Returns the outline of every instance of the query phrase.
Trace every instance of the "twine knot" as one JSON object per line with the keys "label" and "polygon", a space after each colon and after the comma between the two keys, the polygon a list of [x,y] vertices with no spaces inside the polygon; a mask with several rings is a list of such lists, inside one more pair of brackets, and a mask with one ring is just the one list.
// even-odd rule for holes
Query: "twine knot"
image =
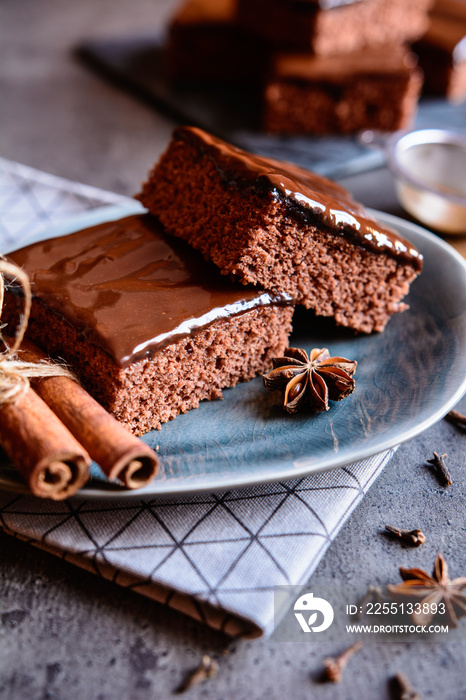
{"label": "twine knot", "polygon": [[41,378],[53,376],[66,376],[75,379],[74,375],[64,366],[46,361],[35,363],[22,361],[19,356],[21,346],[27,327],[31,310],[32,296],[29,279],[26,273],[18,266],[5,260],[0,255],[0,320],[3,310],[5,287],[5,277],[14,282],[19,283],[23,293],[23,309],[11,344],[2,336],[1,331],[6,325],[0,325],[0,339],[6,349],[0,354],[0,405],[8,403],[16,403],[27,391],[30,385],[29,378]]}

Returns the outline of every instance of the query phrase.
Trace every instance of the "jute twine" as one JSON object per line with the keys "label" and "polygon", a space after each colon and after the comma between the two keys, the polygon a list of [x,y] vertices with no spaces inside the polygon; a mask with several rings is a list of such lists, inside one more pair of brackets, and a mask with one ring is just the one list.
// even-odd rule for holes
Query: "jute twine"
{"label": "jute twine", "polygon": [[75,379],[71,372],[62,365],[49,362],[44,360],[37,363],[26,362],[21,360],[18,354],[25,334],[29,319],[32,297],[30,283],[27,275],[22,269],[0,257],[0,321],[3,308],[5,289],[5,278],[20,285],[23,293],[23,309],[13,339],[11,347],[1,334],[1,330],[6,326],[0,324],[0,339],[6,349],[0,355],[0,405],[18,402],[29,388],[29,378],[41,378],[53,376],[65,376]]}

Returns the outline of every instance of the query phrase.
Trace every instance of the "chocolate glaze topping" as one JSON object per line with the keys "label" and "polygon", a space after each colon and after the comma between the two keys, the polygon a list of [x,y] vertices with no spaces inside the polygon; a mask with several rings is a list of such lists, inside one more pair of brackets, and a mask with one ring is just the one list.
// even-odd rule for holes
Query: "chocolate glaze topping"
{"label": "chocolate glaze topping", "polygon": [[201,152],[211,158],[223,181],[229,186],[246,187],[258,193],[270,194],[283,202],[290,217],[317,225],[323,225],[337,234],[348,236],[364,247],[408,261],[417,269],[422,269],[422,255],[406,240],[393,230],[382,226],[373,219],[361,204],[353,200],[349,192],[339,185],[323,177],[292,164],[248,153],[215,137],[195,127],[178,127],[174,133],[174,137],[193,145]]}
{"label": "chocolate glaze topping", "polygon": [[349,80],[356,74],[379,76],[389,75],[396,76],[410,75],[416,64],[416,57],[407,49],[401,46],[383,46],[375,48],[367,48],[344,55],[340,55],[325,57],[315,56],[308,53],[287,53],[277,54],[274,59],[272,79],[278,78],[293,82],[321,81],[339,85],[347,86]]}
{"label": "chocolate glaze topping", "polygon": [[61,315],[88,341],[99,346],[111,356],[119,366],[125,367],[184,337],[188,336],[220,319],[241,314],[255,307],[291,303],[289,296],[272,294],[232,283],[183,242],[166,236],[156,219],[146,214],[101,224],[73,234],[33,244],[9,255],[10,259],[24,268],[30,278],[33,294],[55,312]]}

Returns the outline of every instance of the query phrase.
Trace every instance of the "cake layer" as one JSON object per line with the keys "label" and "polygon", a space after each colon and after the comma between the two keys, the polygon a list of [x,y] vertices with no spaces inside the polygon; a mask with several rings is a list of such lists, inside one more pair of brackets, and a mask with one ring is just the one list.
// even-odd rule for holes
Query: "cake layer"
{"label": "cake layer", "polygon": [[224,274],[229,274],[245,283],[254,283],[275,293],[285,293],[319,314],[334,316],[337,322],[363,331],[382,330],[391,313],[407,308],[400,301],[422,266],[422,256],[393,230],[381,226],[339,185],[296,166],[248,154],[194,127],[181,127],[175,131],[171,144],[151,173],[139,197],[173,234],[183,238],[218,265]]}
{"label": "cake layer", "polygon": [[201,401],[222,398],[222,389],[235,386],[238,382],[247,381],[271,369],[273,357],[282,355],[288,344],[293,307],[275,305],[255,308],[239,315],[219,320],[191,335],[180,339],[148,357],[121,368],[98,346],[85,341],[76,329],[65,319],[34,298],[27,336],[40,345],[53,357],[65,358],[86,388],[99,402],[134,434],[140,435],[174,418],[179,414],[198,407]]}
{"label": "cake layer", "polygon": [[236,315],[258,306],[287,303],[287,298],[235,285],[222,278],[215,267],[205,262],[201,256],[183,243],[166,235],[158,222],[149,215],[134,215],[121,220],[108,222],[73,234],[33,244],[11,254],[10,259],[25,269],[30,278],[34,295],[52,310],[66,319],[86,341],[99,346],[110,355],[116,364],[123,367],[205,327],[214,321]]}
{"label": "cake layer", "polygon": [[422,83],[422,73],[417,69],[414,55],[401,46],[385,46],[375,49],[364,49],[344,56],[318,57],[308,54],[281,54],[275,57],[265,91],[263,126],[268,132],[325,134],[330,133],[350,133],[365,129],[376,129],[391,131],[408,127],[413,119]]}
{"label": "cake layer", "polygon": [[[140,434],[198,405],[201,400],[221,397],[221,388],[230,387],[270,368],[272,357],[283,352],[287,344],[293,310],[288,297],[234,285],[181,241],[167,237],[155,219],[147,214],[98,225],[80,232],[29,246],[10,255],[11,259],[26,270],[30,278],[34,296],[27,334],[53,357],[62,357],[69,363],[90,393],[133,432]],[[17,316],[16,296],[10,293],[4,318],[12,324]]]}
{"label": "cake layer", "polygon": [[364,47],[373,47],[389,43],[401,43],[419,38],[425,31],[428,23],[426,13],[432,3],[432,0],[361,0],[357,2],[342,2],[307,0],[238,0],[238,18],[244,28],[272,42],[275,46],[293,50],[311,51],[317,55],[326,56],[354,51]]}

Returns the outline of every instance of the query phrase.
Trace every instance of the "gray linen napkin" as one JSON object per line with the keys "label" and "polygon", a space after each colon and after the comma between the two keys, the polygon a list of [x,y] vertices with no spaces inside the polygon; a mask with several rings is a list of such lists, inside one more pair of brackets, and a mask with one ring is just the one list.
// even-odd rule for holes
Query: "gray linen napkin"
{"label": "gray linen napkin", "polygon": [[[340,469],[286,482],[215,494],[145,500],[78,500],[56,503],[4,491],[0,493],[0,525],[7,533],[29,542],[86,569],[181,611],[233,636],[255,636],[272,633],[274,626],[274,585],[304,586],[337,533],[396,450],[387,451]],[[128,198],[43,173],[20,164],[0,159],[0,252],[13,242],[18,245],[29,242],[44,228],[100,206],[124,204]]]}

